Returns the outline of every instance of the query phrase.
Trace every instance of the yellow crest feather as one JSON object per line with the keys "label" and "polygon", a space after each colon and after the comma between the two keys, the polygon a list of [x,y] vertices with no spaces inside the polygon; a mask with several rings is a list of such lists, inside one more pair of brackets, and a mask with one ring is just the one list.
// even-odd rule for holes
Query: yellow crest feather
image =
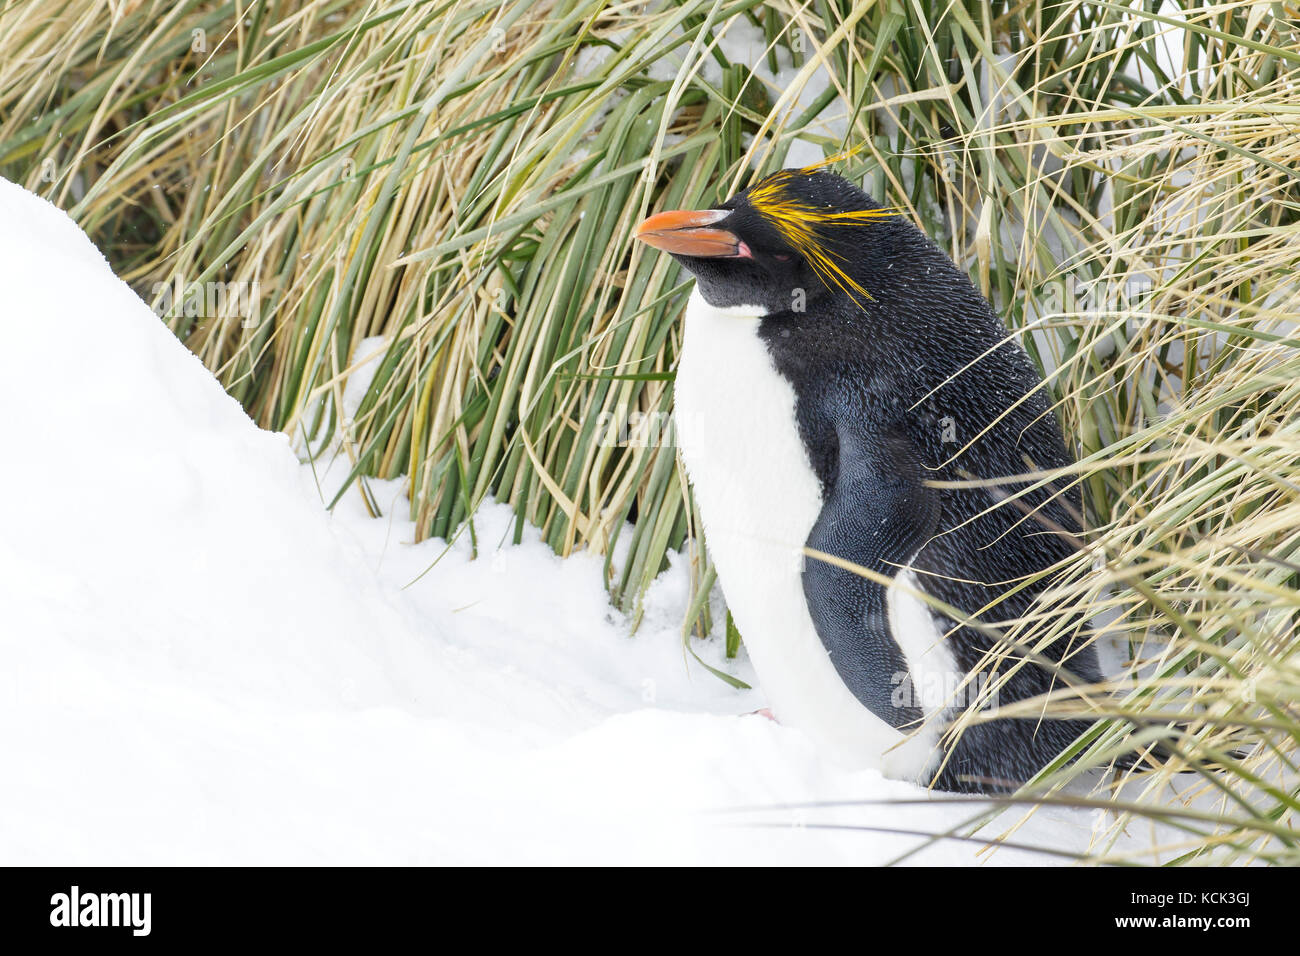
{"label": "yellow crest feather", "polygon": [[803,256],[823,281],[848,293],[855,293],[869,299],[873,298],[841,267],[838,254],[824,246],[819,230],[826,226],[861,224],[892,217],[898,210],[893,207],[869,210],[829,211],[816,207],[793,194],[788,187],[795,178],[805,176],[850,156],[856,149],[829,157],[818,163],[798,169],[785,169],[770,175],[751,188],[748,194],[749,203],[774,226],[788,245]]}

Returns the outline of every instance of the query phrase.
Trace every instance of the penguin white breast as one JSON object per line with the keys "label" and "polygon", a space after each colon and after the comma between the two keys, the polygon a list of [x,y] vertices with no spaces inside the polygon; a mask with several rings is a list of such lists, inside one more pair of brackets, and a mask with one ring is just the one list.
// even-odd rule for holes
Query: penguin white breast
{"label": "penguin white breast", "polygon": [[[820,486],[797,427],[795,389],[777,370],[759,333],[760,307],[712,307],[694,290],[687,305],[683,348],[675,384],[675,419],[679,446],[702,515],[707,543],[728,604],[764,690],[780,722],[801,729],[851,767],[873,767],[895,777],[918,779],[933,762],[939,729],[936,721],[907,738],[862,705],[841,680],[811,621],[802,587],[803,547],[824,503]],[[900,641],[916,680],[917,653],[934,663],[943,638],[923,602],[890,588],[890,619],[913,632]]]}

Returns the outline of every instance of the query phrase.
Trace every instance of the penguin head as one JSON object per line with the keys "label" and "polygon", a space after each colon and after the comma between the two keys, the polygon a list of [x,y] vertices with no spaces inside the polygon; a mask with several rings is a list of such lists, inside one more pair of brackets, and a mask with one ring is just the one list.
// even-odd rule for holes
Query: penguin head
{"label": "penguin head", "polygon": [[847,180],[818,166],[778,171],[713,208],[699,211],[668,211],[651,216],[639,226],[636,238],[669,254],[694,276],[703,299],[715,307],[750,306],[766,314],[802,309],[807,302],[826,296],[845,296],[859,302],[871,297],[861,278],[874,241],[872,230],[894,215]]}

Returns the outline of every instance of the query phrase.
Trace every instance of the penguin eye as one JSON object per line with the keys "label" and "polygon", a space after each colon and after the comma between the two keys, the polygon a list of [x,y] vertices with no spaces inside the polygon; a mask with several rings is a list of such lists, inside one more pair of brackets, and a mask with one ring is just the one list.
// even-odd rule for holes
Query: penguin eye
{"label": "penguin eye", "polygon": [[791,258],[791,256],[787,254],[775,253],[773,257],[778,260],[783,261],[789,261]]}

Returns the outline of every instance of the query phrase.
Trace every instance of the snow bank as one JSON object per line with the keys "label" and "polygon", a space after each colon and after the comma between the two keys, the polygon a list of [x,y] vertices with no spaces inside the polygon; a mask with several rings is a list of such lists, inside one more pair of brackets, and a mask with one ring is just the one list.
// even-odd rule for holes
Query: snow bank
{"label": "snow bank", "polygon": [[[7,771],[0,811],[0,862],[7,864],[605,862],[880,862],[918,844],[915,837],[815,829],[816,822],[935,832],[973,816],[977,803],[783,811],[773,805],[826,800],[926,799],[918,788],[830,765],[800,734],[747,712],[763,706],[761,693],[734,691],[684,659],[677,632],[687,591],[684,561],[667,571],[650,595],[645,624],[634,638],[604,597],[596,558],[557,559],[536,537],[471,562],[466,541],[414,544],[397,483],[372,483],[389,517],[372,520],[354,495],[328,514],[312,471],[298,462],[284,436],[261,431],[109,267],[62,211],[0,179],[0,398],[8,414],[0,492],[0,747]],[[1093,818],[1061,812],[1037,815],[1015,838],[1077,849],[1087,846]],[[477,534],[485,549],[507,537],[510,511],[493,505],[479,514]],[[922,853],[927,862],[975,862],[975,847],[949,841]],[[713,641],[701,653],[752,681],[744,662],[725,663]],[[1050,860],[1000,849],[993,863]]]}

